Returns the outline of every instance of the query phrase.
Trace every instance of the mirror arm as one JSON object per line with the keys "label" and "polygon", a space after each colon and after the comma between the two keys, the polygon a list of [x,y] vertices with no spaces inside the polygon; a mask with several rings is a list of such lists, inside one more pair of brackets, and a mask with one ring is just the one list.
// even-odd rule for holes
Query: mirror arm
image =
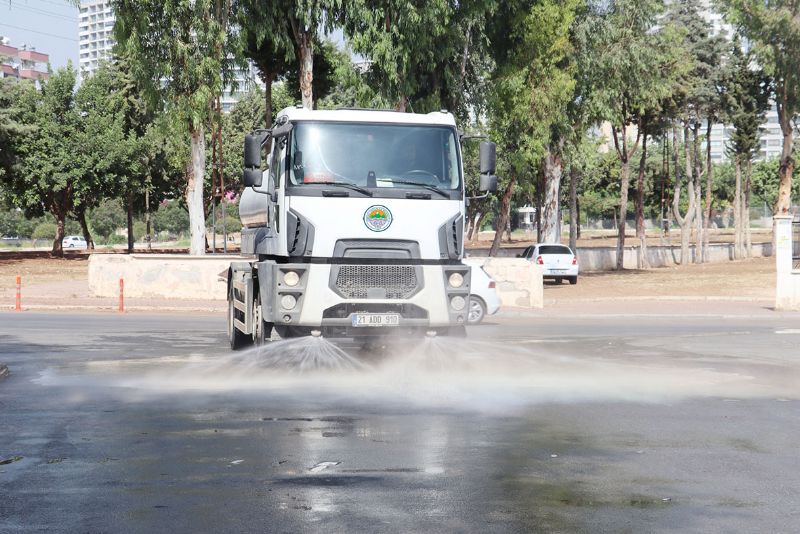
{"label": "mirror arm", "polygon": [[489,196],[490,192],[487,192],[482,195],[474,196],[468,196],[467,199],[470,200],[479,200],[487,198]]}

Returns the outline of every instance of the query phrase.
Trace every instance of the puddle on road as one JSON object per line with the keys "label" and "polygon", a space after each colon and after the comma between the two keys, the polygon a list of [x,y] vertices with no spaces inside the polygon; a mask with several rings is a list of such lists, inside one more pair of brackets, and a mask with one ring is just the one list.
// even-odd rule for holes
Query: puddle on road
{"label": "puddle on road", "polygon": [[[408,403],[428,406],[498,412],[517,406],[543,402],[614,401],[663,402],[690,397],[777,397],[797,398],[796,388],[783,387],[732,366],[715,369],[698,360],[694,364],[683,359],[679,366],[665,355],[626,354],[622,346],[613,352],[598,353],[596,347],[561,344],[557,345],[500,343],[459,338],[386,339],[365,349],[345,348],[323,338],[306,337],[273,342],[241,352],[220,351],[216,354],[168,355],[153,358],[98,360],[66,369],[48,369],[35,381],[44,385],[75,386],[81,388],[112,388],[135,400],[154,395],[187,392],[246,392],[297,396],[316,401],[327,397],[366,402]],[[581,357],[568,354],[582,351]]]}

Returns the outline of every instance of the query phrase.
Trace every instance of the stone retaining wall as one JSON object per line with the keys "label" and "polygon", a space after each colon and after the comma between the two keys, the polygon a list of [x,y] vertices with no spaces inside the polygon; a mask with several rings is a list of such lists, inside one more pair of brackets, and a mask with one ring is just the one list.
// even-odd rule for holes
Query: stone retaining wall
{"label": "stone retaining wall", "polygon": [[544,303],[542,269],[537,265],[527,260],[519,258],[472,258],[465,259],[465,263],[482,268],[495,280],[498,293],[503,305],[508,306],[530,308],[542,308]]}
{"label": "stone retaining wall", "polygon": [[[616,265],[616,247],[579,247],[577,251],[578,261],[581,271],[601,271],[614,270]],[[680,261],[681,250],[679,245],[669,246],[660,246],[648,246],[647,250],[650,267],[661,267],[677,265]],[[715,263],[734,260],[733,244],[709,244],[709,263]],[[636,269],[638,265],[639,250],[638,246],[625,247],[624,256],[624,269]],[[772,256],[772,243],[753,243],[753,257],[767,257]],[[497,258],[503,258],[514,257],[523,251],[525,247],[501,248]],[[472,258],[478,258],[488,255],[488,249],[467,249]],[[694,247],[690,245],[689,252],[692,263],[694,260]]]}
{"label": "stone retaining wall", "polygon": [[116,254],[92,254],[89,259],[89,272],[88,277],[90,293],[96,297],[116,297],[119,293],[119,279],[124,278],[125,297],[213,300],[226,300],[227,284],[219,279],[219,274],[227,270],[231,261],[242,259],[237,256],[204,256],[137,254],[128,255]]}

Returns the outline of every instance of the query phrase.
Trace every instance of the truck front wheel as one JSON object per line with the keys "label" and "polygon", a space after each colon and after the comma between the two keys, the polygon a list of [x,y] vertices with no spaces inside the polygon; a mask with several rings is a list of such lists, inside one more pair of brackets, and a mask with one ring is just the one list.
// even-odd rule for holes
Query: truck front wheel
{"label": "truck front wheel", "polygon": [[253,340],[256,345],[263,345],[271,341],[272,338],[273,324],[263,320],[263,316],[260,295],[260,291],[256,295],[254,305]]}
{"label": "truck front wheel", "polygon": [[253,343],[251,338],[242,332],[235,326],[234,321],[237,311],[234,306],[233,294],[228,294],[228,323],[227,328],[230,345],[232,350],[239,350]]}

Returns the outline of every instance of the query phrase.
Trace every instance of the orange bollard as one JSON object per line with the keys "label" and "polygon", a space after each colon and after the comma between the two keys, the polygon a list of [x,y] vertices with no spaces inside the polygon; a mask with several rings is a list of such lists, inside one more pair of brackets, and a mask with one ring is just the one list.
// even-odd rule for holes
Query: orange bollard
{"label": "orange bollard", "polygon": [[15,311],[19,312],[22,311],[21,306],[21,276],[16,276],[16,290],[15,307]]}
{"label": "orange bollard", "polygon": [[123,278],[120,278],[119,283],[119,303],[118,312],[120,313],[124,313],[124,282]]}

